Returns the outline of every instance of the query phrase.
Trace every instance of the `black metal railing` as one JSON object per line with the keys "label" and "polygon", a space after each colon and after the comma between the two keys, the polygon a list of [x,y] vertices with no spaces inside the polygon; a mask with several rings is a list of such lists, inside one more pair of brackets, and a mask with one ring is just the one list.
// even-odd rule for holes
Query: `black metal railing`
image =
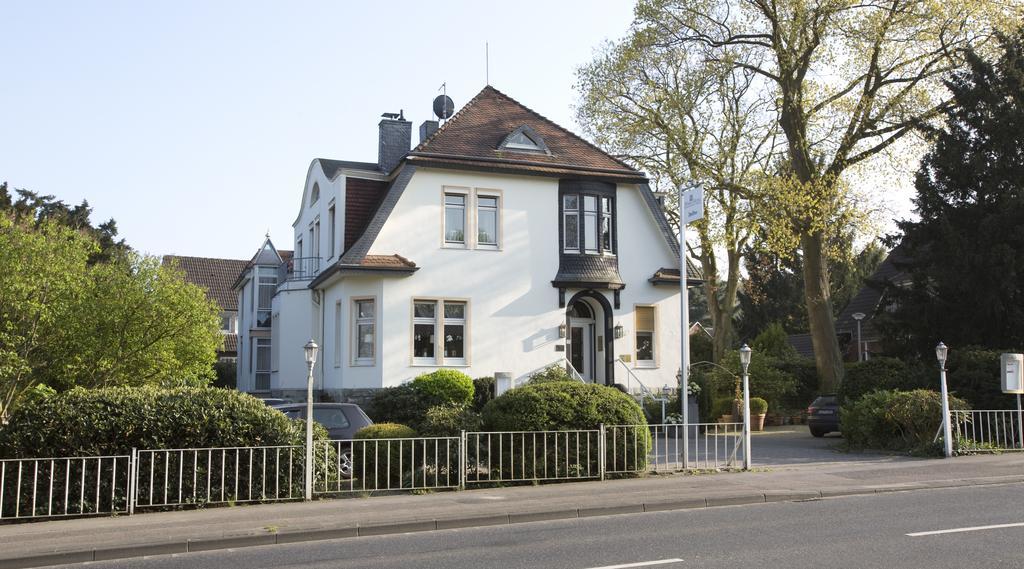
{"label": "black metal railing", "polygon": [[320,266],[320,257],[298,257],[283,262],[278,268],[278,286],[288,281],[294,281],[311,280],[319,274]]}

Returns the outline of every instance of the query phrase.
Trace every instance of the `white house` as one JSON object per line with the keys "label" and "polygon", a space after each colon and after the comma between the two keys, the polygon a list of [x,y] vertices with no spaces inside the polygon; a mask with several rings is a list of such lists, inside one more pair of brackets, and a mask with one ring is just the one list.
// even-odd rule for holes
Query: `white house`
{"label": "white house", "polygon": [[[412,124],[401,116],[381,120],[378,163],[314,159],[310,165],[294,225],[294,252],[278,251],[268,239],[234,284],[239,296],[238,389],[304,400],[307,377],[302,346],[312,337],[322,348],[314,370],[315,390],[336,400],[363,399],[373,389],[398,385],[434,368],[457,368],[474,377],[507,374],[518,381],[551,364],[570,365],[588,382],[657,388],[676,385],[680,359],[679,246],[643,174],[489,86],[442,125],[426,120],[420,128],[420,143],[410,151]],[[697,269],[688,266],[688,283],[699,284]]]}

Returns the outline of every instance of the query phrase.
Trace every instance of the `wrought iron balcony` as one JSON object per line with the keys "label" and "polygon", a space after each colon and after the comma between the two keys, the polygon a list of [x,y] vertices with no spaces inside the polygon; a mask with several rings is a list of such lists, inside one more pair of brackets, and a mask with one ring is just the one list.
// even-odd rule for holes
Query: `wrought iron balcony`
{"label": "wrought iron balcony", "polygon": [[278,267],[278,287],[288,281],[296,281],[311,280],[318,275],[320,267],[320,257],[297,257],[284,262]]}

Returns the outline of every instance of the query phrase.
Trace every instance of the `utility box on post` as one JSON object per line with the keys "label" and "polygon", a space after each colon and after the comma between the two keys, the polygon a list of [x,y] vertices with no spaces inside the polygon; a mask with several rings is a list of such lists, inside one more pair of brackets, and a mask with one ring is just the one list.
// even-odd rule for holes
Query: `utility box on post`
{"label": "utility box on post", "polygon": [[1005,353],[1000,355],[1001,386],[1003,392],[1009,394],[1024,394],[1024,355],[1018,354]]}

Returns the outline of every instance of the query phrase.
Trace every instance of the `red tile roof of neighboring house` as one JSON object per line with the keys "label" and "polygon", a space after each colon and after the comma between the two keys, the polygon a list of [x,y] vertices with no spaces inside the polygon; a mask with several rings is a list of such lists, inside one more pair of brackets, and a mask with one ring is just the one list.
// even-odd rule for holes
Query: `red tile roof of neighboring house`
{"label": "red tile roof of neighboring house", "polygon": [[232,290],[232,286],[239,274],[246,268],[248,261],[244,260],[167,255],[161,261],[166,265],[176,265],[184,272],[186,280],[205,289],[208,298],[215,301],[226,311],[237,311],[237,294]]}
{"label": "red tile roof of neighboring house", "polygon": [[[433,135],[413,149],[407,159],[410,163],[427,165],[433,161],[442,161],[449,166],[462,162],[467,166],[523,170],[541,173],[579,175],[583,173],[641,181],[646,178],[642,173],[492,87],[487,86],[450,119]],[[499,148],[504,140],[519,128],[528,127],[530,133],[541,136],[546,151],[519,151]]]}
{"label": "red tile roof of neighboring house", "polygon": [[391,255],[366,255],[360,263],[361,266],[368,267],[395,268],[415,268],[416,264],[403,256],[396,254]]}

